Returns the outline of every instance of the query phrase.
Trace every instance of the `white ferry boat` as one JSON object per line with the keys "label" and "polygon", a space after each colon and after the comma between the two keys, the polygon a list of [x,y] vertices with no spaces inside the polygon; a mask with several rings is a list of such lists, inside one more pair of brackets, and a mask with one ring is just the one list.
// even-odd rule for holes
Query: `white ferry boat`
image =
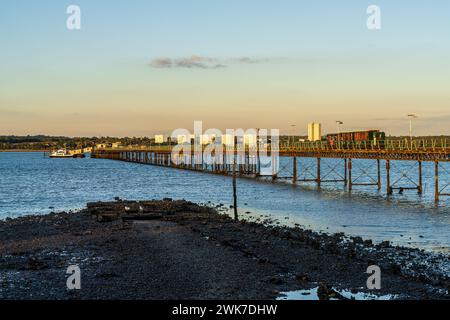
{"label": "white ferry boat", "polygon": [[69,152],[65,149],[61,149],[50,153],[49,157],[52,158],[84,158],[85,156],[85,155],[81,153],[79,154],[74,154]]}

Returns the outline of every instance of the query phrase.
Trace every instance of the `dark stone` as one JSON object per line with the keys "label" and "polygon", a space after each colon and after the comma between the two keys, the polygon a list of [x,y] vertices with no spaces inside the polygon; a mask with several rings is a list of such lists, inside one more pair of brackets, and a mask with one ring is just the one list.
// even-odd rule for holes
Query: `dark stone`
{"label": "dark stone", "polygon": [[389,248],[390,246],[390,241],[382,241],[384,242],[380,243],[379,247],[382,248]]}
{"label": "dark stone", "polygon": [[330,298],[332,298],[342,300],[349,300],[343,296],[338,292],[336,291],[330,286],[325,283],[319,283],[318,292],[318,296],[320,300],[330,300]]}
{"label": "dark stone", "polygon": [[401,269],[401,267],[399,265],[395,264],[391,264],[389,268],[390,272],[396,275],[400,275],[402,274]]}
{"label": "dark stone", "polygon": [[325,283],[320,282],[319,285],[317,292],[320,301],[321,300],[329,300],[331,295],[333,294],[334,290],[332,290],[332,288]]}
{"label": "dark stone", "polygon": [[283,280],[277,277],[274,277],[272,278],[268,281],[272,284],[279,285],[283,283]]}
{"label": "dark stone", "polygon": [[113,272],[109,272],[111,273],[105,273],[97,274],[95,277],[97,278],[108,279],[117,278],[121,276]]}
{"label": "dark stone", "polygon": [[360,237],[353,237],[352,239],[355,244],[361,244],[363,243],[363,239]]}
{"label": "dark stone", "polygon": [[45,262],[34,258],[30,258],[28,261],[27,269],[29,270],[36,271],[48,269],[50,267]]}
{"label": "dark stone", "polygon": [[295,276],[296,280],[301,281],[299,282],[304,282],[309,281],[309,277],[308,275],[303,273],[300,273]]}

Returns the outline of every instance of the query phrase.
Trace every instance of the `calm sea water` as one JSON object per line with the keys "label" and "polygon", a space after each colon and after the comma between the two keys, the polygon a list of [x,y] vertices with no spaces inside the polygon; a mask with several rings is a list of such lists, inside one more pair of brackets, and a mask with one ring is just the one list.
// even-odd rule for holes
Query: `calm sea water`
{"label": "calm sea water", "polygon": [[[434,164],[424,164],[424,195],[419,197],[416,191],[408,191],[401,195],[397,194],[386,199],[383,174],[383,190],[379,193],[374,186],[357,188],[350,194],[344,191],[342,183],[325,184],[319,192],[312,183],[295,187],[287,183],[275,184],[244,179],[238,180],[238,193],[241,216],[250,211],[253,215],[270,215],[284,224],[298,223],[319,231],[340,232],[378,241],[389,240],[402,245],[418,247],[429,250],[450,251],[450,199],[443,198],[438,207],[434,203]],[[231,205],[231,179],[226,177],[100,159],[48,159],[41,153],[0,153],[0,219],[33,214],[45,214],[49,212],[83,208],[88,201],[111,200],[115,197],[126,199],[158,199],[166,197],[218,204]],[[401,178],[403,182],[413,184],[401,174],[405,171],[414,178],[417,170],[411,163],[394,162],[393,182]],[[322,170],[327,179],[337,178],[342,172],[343,164],[337,160],[323,160]],[[354,163],[354,180],[364,171],[368,171],[372,176],[376,176],[376,163],[361,160]],[[299,163],[299,175],[304,178],[311,177],[313,160],[302,159]],[[289,159],[283,159],[281,165],[285,170],[280,175],[287,175],[292,168]],[[449,175],[441,174],[442,187],[449,182]],[[369,178],[362,176],[357,182],[369,182]],[[336,166],[336,172],[330,170]]]}

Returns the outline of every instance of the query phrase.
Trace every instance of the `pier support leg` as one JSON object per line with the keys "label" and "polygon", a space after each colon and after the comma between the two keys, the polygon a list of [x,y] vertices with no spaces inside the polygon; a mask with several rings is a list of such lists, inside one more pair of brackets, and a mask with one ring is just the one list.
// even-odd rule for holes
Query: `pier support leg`
{"label": "pier support leg", "polygon": [[423,183],[422,166],[422,161],[419,161],[418,163],[419,173],[419,177],[418,194],[421,195],[422,195],[423,191]]}
{"label": "pier support leg", "polygon": [[245,163],[246,161],[245,154],[243,155],[239,155],[239,176],[243,176],[245,173]]}
{"label": "pier support leg", "polygon": [[378,191],[382,190],[381,189],[381,163],[380,159],[377,159],[377,181]]}
{"label": "pier support leg", "polygon": [[348,160],[346,159],[344,159],[344,188],[346,188],[348,184],[348,162],[347,164]]}
{"label": "pier support leg", "polygon": [[222,159],[222,174],[227,174],[226,165],[227,161],[226,156],[226,152],[223,152]]}
{"label": "pier support leg", "polygon": [[297,182],[297,159],[294,155],[293,160],[293,178],[292,183],[295,185]]}
{"label": "pier support leg", "polygon": [[201,157],[201,171],[204,171],[204,155],[202,150]]}
{"label": "pier support leg", "polygon": [[256,165],[256,169],[257,173],[256,174],[258,178],[261,174],[261,166],[260,157],[259,142],[258,144],[257,156],[256,163],[257,161]]}
{"label": "pier support leg", "polygon": [[348,159],[348,185],[349,191],[352,191],[353,186],[352,183],[352,159],[350,159],[352,158]]}
{"label": "pier support leg", "polygon": [[439,194],[440,196],[439,187],[439,161],[436,161],[435,164],[435,201],[438,202],[439,202]]}
{"label": "pier support leg", "polygon": [[247,151],[245,157],[244,172],[245,174],[249,174],[250,158],[249,154]]}
{"label": "pier support leg", "polygon": [[390,160],[386,160],[386,168],[387,190],[387,195],[392,195],[392,188],[390,182]]}
{"label": "pier support leg", "polygon": [[272,176],[272,181],[274,182],[276,181],[278,177],[277,170],[277,158],[271,154],[271,160]]}
{"label": "pier support leg", "polygon": [[[237,222],[239,219],[238,215],[237,202],[237,190],[236,171],[237,153],[238,152],[234,151],[233,156],[233,198],[234,214],[234,218]],[[237,137],[235,137],[234,140],[234,145],[237,145]]]}
{"label": "pier support leg", "polygon": [[239,220],[237,206],[237,194],[236,167],[236,156],[234,157],[233,166],[233,176],[232,180],[233,190],[233,202],[234,214],[234,218],[237,222]]}
{"label": "pier support leg", "polygon": [[321,158],[317,158],[317,185],[319,189],[321,186]]}

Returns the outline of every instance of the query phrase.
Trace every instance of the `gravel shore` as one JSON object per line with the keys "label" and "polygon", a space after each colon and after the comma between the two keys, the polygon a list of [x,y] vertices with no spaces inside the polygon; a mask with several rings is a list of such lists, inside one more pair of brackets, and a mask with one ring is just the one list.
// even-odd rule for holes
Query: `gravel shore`
{"label": "gravel shore", "polygon": [[[0,222],[0,299],[274,299],[280,298],[283,292],[308,289],[319,287],[320,299],[345,298],[338,293],[346,289],[353,293],[368,293],[378,295],[392,295],[399,299],[449,299],[450,279],[450,257],[445,254],[432,253],[410,248],[395,247],[386,242],[377,245],[357,237],[348,237],[343,234],[320,234],[300,227],[292,228],[274,226],[269,219],[258,223],[246,221],[237,222],[213,208],[188,202],[167,199],[160,201],[121,201],[88,204],[87,208],[78,212],[53,213],[45,216],[29,216]],[[365,287],[369,275],[365,271],[372,265],[378,265],[382,272],[382,290],[370,291]],[[66,270],[71,265],[79,265],[81,272],[81,290],[68,290],[66,286]]]}

